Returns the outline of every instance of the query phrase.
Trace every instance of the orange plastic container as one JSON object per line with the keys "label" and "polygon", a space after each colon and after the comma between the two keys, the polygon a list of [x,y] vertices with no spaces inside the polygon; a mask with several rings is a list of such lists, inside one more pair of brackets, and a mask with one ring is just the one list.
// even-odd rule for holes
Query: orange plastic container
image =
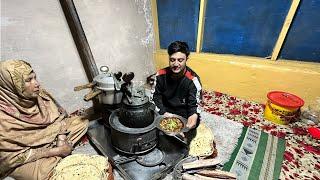
{"label": "orange plastic container", "polygon": [[268,100],[266,104],[265,110],[264,113],[264,118],[277,124],[286,125],[288,124],[299,115],[300,108],[304,105],[304,100],[299,97],[295,95],[286,92],[278,91],[272,91],[267,94]]}

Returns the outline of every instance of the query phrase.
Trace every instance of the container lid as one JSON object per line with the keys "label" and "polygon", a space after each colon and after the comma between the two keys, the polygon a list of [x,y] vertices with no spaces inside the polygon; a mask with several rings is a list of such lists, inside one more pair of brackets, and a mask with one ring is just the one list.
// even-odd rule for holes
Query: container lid
{"label": "container lid", "polygon": [[94,77],[93,80],[97,85],[96,84],[96,88],[101,90],[108,91],[114,91],[115,89],[115,82],[113,74],[109,73],[108,74],[109,68],[106,66],[101,66],[100,69],[101,73]]}
{"label": "container lid", "polygon": [[276,104],[280,106],[286,107],[297,108],[302,107],[304,104],[304,100],[299,97],[295,95],[286,92],[278,91],[272,91],[267,94],[268,99],[270,99],[272,103]]}
{"label": "container lid", "polygon": [[103,73],[101,74],[100,74],[94,77],[93,82],[94,80],[97,84],[97,89],[99,89],[107,91],[111,91],[115,90],[115,83],[114,79],[112,75],[108,73],[107,74]]}

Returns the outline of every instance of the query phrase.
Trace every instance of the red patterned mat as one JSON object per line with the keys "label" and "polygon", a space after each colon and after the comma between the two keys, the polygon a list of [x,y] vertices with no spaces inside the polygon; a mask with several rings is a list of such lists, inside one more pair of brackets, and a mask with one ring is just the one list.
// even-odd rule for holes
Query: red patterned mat
{"label": "red patterned mat", "polygon": [[241,123],[245,126],[261,130],[267,133],[269,133],[280,138],[286,138],[286,149],[284,155],[284,161],[283,161],[280,175],[280,179],[307,179],[320,180],[320,141],[312,138],[308,133],[306,128],[311,127],[305,123],[297,122],[293,123],[287,126],[277,125],[270,122],[271,121],[264,120],[263,115],[264,109],[264,105],[253,102],[251,102],[221,93],[209,91],[204,91],[203,102],[203,107],[207,112],[221,116]]}

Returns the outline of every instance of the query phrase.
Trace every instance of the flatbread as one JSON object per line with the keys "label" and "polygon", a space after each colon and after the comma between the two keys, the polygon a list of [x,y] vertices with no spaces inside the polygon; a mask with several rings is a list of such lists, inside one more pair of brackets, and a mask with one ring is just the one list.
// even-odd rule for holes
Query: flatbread
{"label": "flatbread", "polygon": [[50,179],[53,180],[82,180],[86,179],[91,180],[95,180],[108,179],[109,174],[108,170],[110,167],[109,163],[107,158],[99,155],[90,155],[80,154],[76,154],[74,155],[67,156],[67,157],[60,161],[53,171],[53,174]]}
{"label": "flatbread", "polygon": [[197,129],[197,132],[195,137],[191,140],[189,148],[189,155],[194,156],[207,157],[213,154],[216,150],[214,146],[214,136],[210,128],[207,126],[202,122],[201,122]]}

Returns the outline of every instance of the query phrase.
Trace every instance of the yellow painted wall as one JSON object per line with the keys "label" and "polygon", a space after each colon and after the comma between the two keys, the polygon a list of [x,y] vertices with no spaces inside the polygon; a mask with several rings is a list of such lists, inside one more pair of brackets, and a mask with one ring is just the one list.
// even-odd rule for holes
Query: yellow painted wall
{"label": "yellow painted wall", "polygon": [[[217,91],[249,100],[261,103],[266,103],[266,96],[269,91],[276,90],[284,91],[292,93],[304,99],[306,104],[305,106],[314,102],[316,98],[320,98],[320,63],[315,63],[281,60],[273,61],[255,57],[250,57],[230,55],[206,54],[191,53],[190,58],[187,63],[201,78],[203,89]],[[154,53],[154,58],[157,70],[158,69],[168,66],[168,56],[165,50],[159,50]]]}

